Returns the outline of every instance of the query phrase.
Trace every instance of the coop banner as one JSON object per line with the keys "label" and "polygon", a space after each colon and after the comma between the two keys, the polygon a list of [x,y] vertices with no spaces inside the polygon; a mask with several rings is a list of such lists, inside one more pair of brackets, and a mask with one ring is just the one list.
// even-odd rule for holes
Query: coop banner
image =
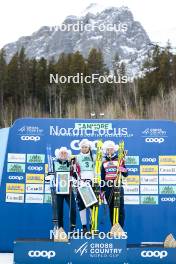
{"label": "coop banner", "polygon": [[[145,120],[139,121],[117,120],[100,120],[92,119],[88,120],[74,119],[29,119],[18,119],[10,129],[3,170],[0,191],[0,249],[7,250],[12,249],[13,241],[18,238],[49,238],[52,227],[52,217],[50,187],[45,180],[45,176],[48,172],[47,155],[46,151],[49,144],[51,147],[53,157],[55,149],[64,146],[72,150],[75,155],[79,153],[79,143],[81,139],[86,138],[93,142],[93,152],[96,153],[96,146],[97,140],[102,139],[102,141],[112,140],[117,144],[123,139],[125,143],[125,148],[128,152],[126,158],[126,166],[130,175],[124,181],[125,221],[125,230],[128,235],[128,243],[137,243],[143,241],[163,241],[166,235],[171,232],[175,233],[175,224],[176,212],[175,208],[176,200],[176,127],[174,122],[168,121],[149,121]],[[106,231],[110,226],[109,217],[109,213],[106,207],[100,210],[99,223],[100,229]],[[79,215],[77,215],[77,223],[79,229],[80,225]]]}

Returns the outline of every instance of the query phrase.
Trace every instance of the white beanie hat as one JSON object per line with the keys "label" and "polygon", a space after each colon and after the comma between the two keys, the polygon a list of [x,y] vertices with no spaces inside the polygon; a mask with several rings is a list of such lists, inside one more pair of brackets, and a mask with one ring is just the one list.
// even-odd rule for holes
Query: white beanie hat
{"label": "white beanie hat", "polygon": [[108,140],[109,141],[105,141],[103,145],[103,150],[106,154],[107,149],[110,148],[115,150],[113,151],[117,151],[118,149],[118,145],[114,145],[116,144],[112,141]]}
{"label": "white beanie hat", "polygon": [[60,158],[60,154],[63,150],[64,151],[67,153],[67,158],[69,159],[72,153],[71,150],[70,150],[65,147],[61,147],[60,149],[56,149],[55,152],[55,154],[56,158]]}
{"label": "white beanie hat", "polygon": [[79,144],[80,149],[83,145],[84,146],[92,148],[92,142],[87,139],[82,139],[80,143]]}

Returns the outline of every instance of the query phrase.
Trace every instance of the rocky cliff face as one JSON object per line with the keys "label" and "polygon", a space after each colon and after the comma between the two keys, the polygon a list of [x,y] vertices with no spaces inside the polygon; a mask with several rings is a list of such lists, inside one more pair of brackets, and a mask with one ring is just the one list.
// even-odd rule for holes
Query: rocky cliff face
{"label": "rocky cliff face", "polygon": [[27,56],[30,58],[34,58],[38,59],[42,57],[49,59],[53,58],[57,59],[62,52],[68,53],[78,51],[80,51],[86,58],[91,48],[101,49],[104,55],[105,62],[110,69],[112,65],[115,55],[118,54],[120,61],[124,61],[127,66],[128,73],[133,76],[139,73],[141,64],[146,56],[149,49],[150,39],[140,23],[134,20],[132,12],[126,7],[115,8],[117,7],[111,7],[100,10],[98,10],[96,5],[92,4],[87,9],[82,16],[77,17],[75,16],[68,16],[64,21],[62,25],[54,27],[43,27],[30,36],[22,37],[15,42],[4,46],[7,56],[7,62],[11,59],[13,55],[23,47],[25,48]]}

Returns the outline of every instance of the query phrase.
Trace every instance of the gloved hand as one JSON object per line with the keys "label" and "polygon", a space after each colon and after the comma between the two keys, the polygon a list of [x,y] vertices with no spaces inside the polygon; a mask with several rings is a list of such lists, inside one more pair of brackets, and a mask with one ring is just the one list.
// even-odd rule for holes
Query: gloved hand
{"label": "gloved hand", "polygon": [[55,175],[53,174],[47,174],[49,175],[45,176],[45,180],[46,182],[50,182],[50,187],[55,187]]}
{"label": "gloved hand", "polygon": [[118,168],[119,172],[127,172],[127,169],[121,166]]}
{"label": "gloved hand", "polygon": [[50,181],[51,177],[51,175],[47,175],[46,177],[45,175],[45,181],[48,182]]}

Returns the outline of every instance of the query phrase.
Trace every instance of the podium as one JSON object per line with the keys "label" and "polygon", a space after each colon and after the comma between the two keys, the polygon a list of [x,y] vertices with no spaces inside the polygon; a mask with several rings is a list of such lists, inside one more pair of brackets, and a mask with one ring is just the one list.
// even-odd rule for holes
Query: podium
{"label": "podium", "polygon": [[176,249],[168,249],[164,248],[162,243],[144,244],[127,245],[127,241],[122,239],[101,239],[96,236],[93,240],[90,236],[90,239],[72,239],[67,243],[63,243],[61,242],[57,243],[50,240],[45,239],[22,240],[18,240],[14,242],[14,264],[80,264],[107,264],[116,264],[152,264],[158,263],[169,264],[176,264]]}
{"label": "podium", "polygon": [[14,264],[50,264],[76,264],[80,263],[89,264],[106,263],[110,264],[115,263],[127,263],[126,246],[126,240],[120,239],[101,239],[97,237],[93,238],[90,237],[90,239],[72,239],[67,243],[58,242],[54,242],[50,240],[42,240],[38,239],[34,240],[18,240],[14,242]]}

